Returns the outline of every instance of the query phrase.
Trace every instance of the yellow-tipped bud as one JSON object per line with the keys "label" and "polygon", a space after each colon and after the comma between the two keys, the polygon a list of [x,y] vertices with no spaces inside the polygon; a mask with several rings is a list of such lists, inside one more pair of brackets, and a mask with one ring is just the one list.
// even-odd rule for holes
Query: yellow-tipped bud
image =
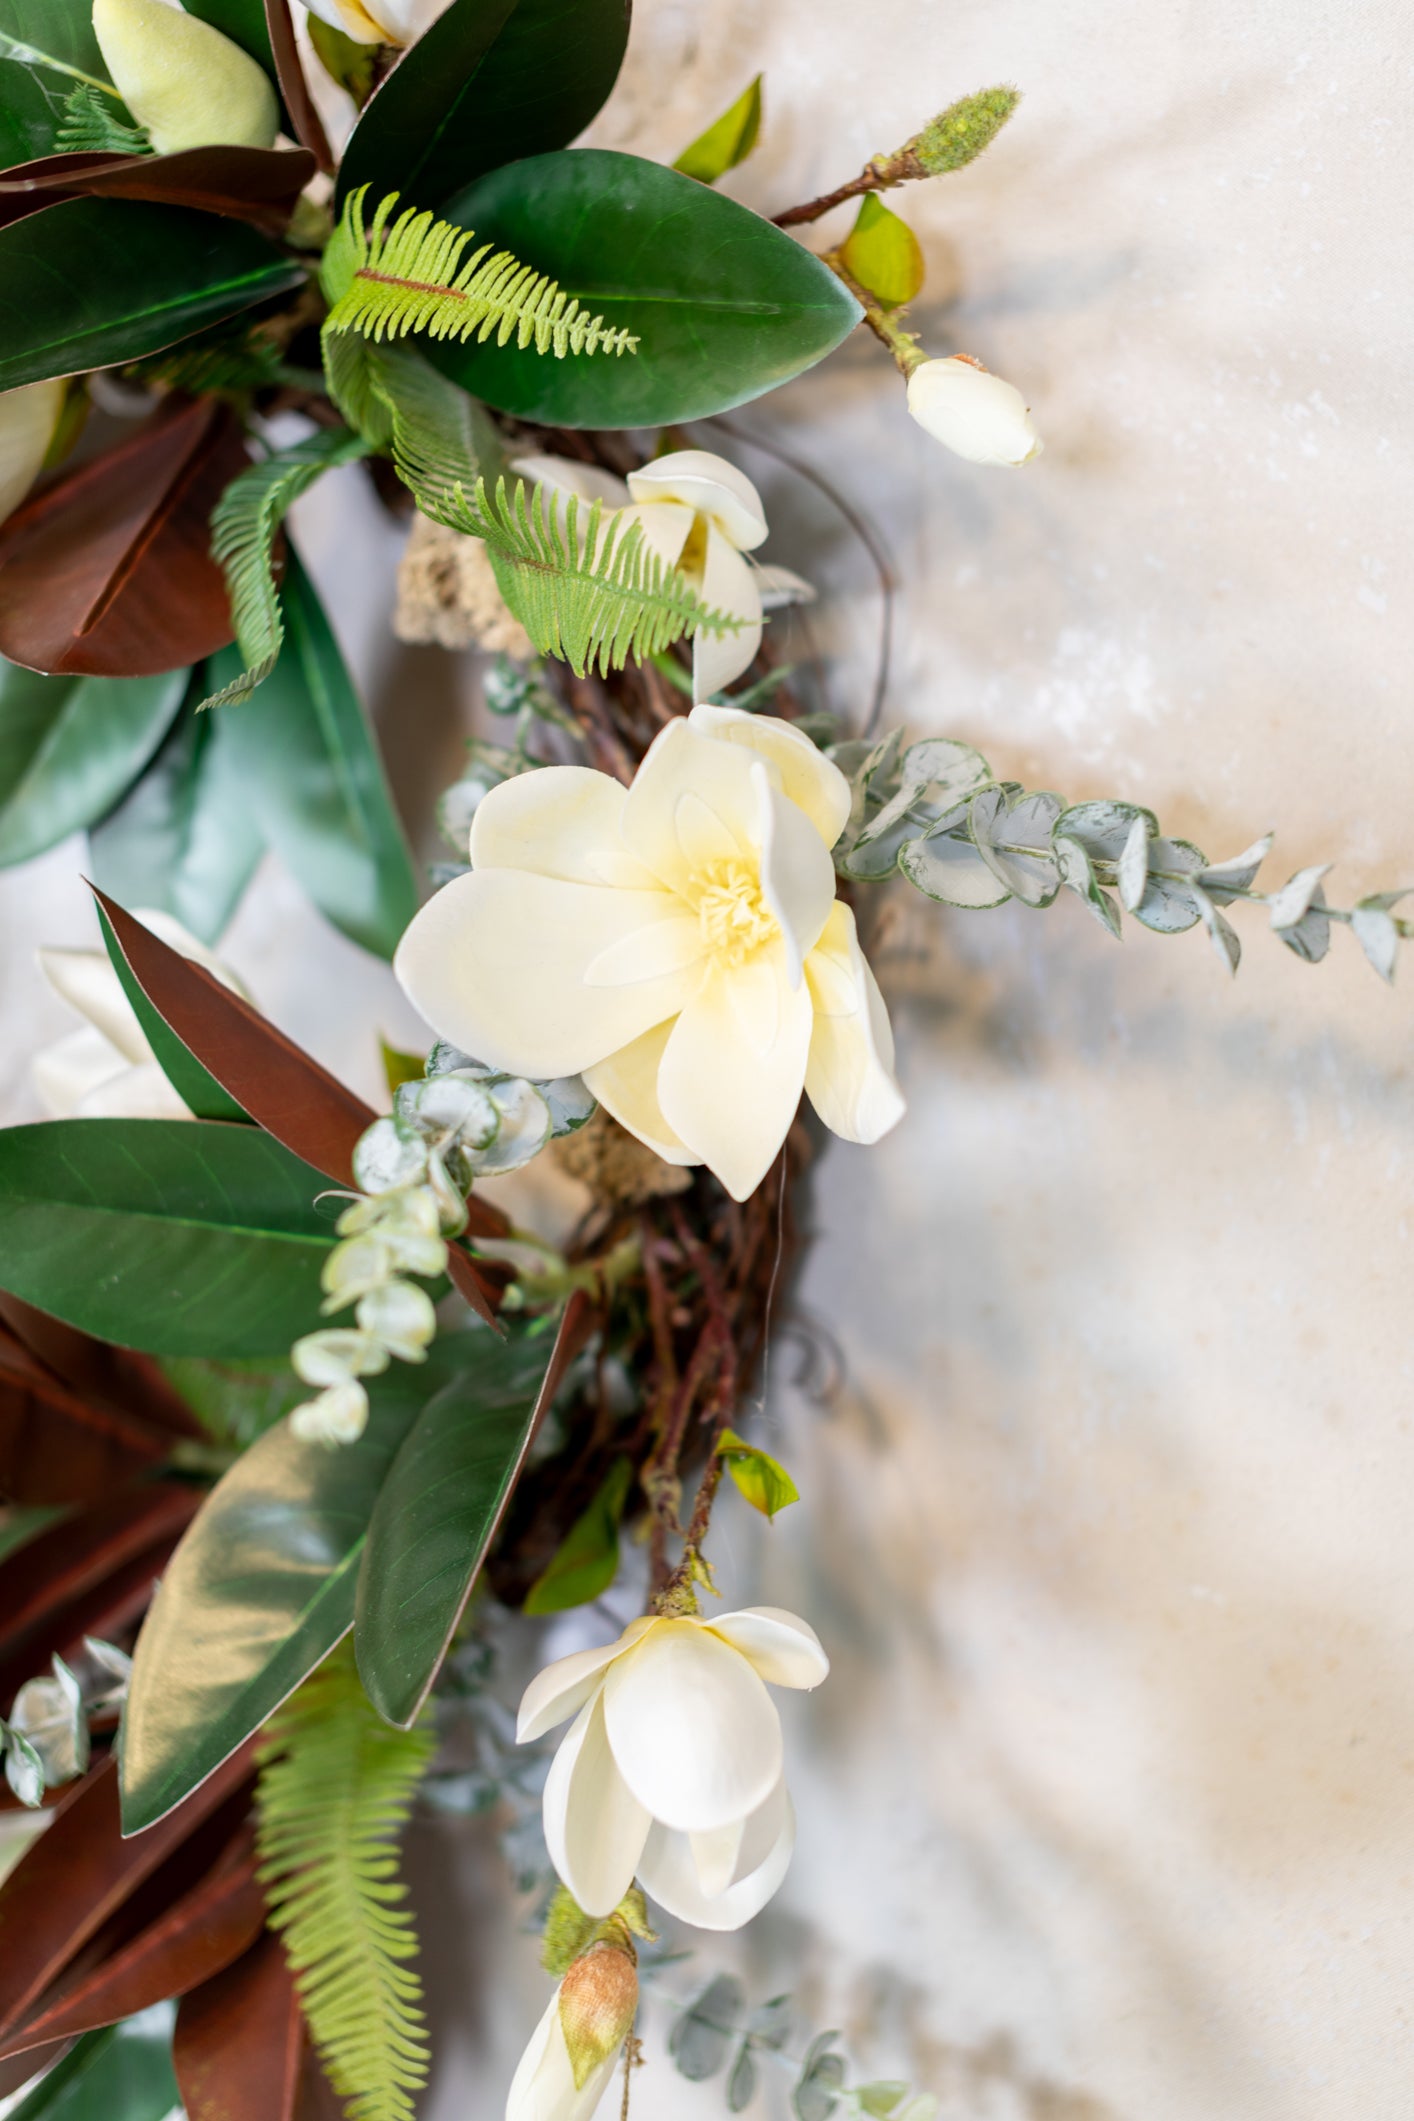
{"label": "yellow-tipped bud", "polygon": [[259,64],[226,36],[195,16],[180,12],[158,0],[93,0],[93,29],[115,87],[161,153],[223,143],[270,148],[279,128],[279,107],[271,82]]}
{"label": "yellow-tipped bud", "polygon": [[571,1964],[561,1983],[558,2000],[559,2017],[576,2089],[582,2090],[592,2075],[619,2050],[633,2027],[638,2001],[638,1978],[633,1954],[608,1941],[596,1944]]}
{"label": "yellow-tipped bud", "polygon": [[61,379],[39,381],[0,394],[0,521],[9,516],[25,496],[43,464],[63,408],[66,387]]}

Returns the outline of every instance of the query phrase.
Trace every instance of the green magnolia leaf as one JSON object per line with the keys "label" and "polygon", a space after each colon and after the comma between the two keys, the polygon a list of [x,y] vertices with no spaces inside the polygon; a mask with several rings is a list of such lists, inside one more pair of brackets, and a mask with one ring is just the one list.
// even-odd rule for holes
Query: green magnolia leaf
{"label": "green magnolia leaf", "polygon": [[[265,839],[321,912],[344,934],[379,956],[390,958],[420,902],[417,875],[395,810],[375,740],[316,592],[291,544],[281,594],[286,639],[274,671],[247,702],[215,711],[233,772]],[[223,683],[232,658],[226,652],[209,671],[213,683]]]}
{"label": "green magnolia leaf", "polygon": [[180,2105],[172,2061],[173,2004],[163,2003],[118,2024],[82,2035],[18,2105],[9,2110],[8,2121],[166,2121]]}
{"label": "green magnolia leaf", "polygon": [[[108,82],[109,75],[91,25],[92,0],[0,0],[0,166],[8,167],[54,153],[68,95],[78,81]],[[111,99],[115,116],[125,117],[125,108],[115,94]]]}
{"label": "green magnolia leaf", "polygon": [[617,1459],[589,1505],[573,1525],[525,1598],[523,1609],[528,1615],[544,1615],[592,1602],[612,1586],[619,1564],[619,1524],[632,1482],[633,1468],[629,1458]]}
{"label": "green magnolia leaf", "polygon": [[92,874],[102,889],[123,905],[167,910],[204,943],[217,943],[260,859],[264,844],[222,716],[196,714],[195,706],[206,690],[240,667],[239,653],[229,649],[197,670],[168,737],[145,772],[119,804],[90,834]]}
{"label": "green magnolia leaf", "polygon": [[104,909],[97,909],[107,954],[163,1074],[197,1119],[248,1123],[249,1117],[190,1051],[149,1000],[128,963]]}
{"label": "green magnolia leaf", "polygon": [[219,320],[301,285],[306,272],[252,228],[236,220],[187,208],[127,200],[83,198],[57,205],[0,229],[0,299],[7,319],[0,354],[0,391],[45,378],[114,365],[156,352]]}
{"label": "green magnolia leaf", "polygon": [[762,113],[762,76],[759,72],[740,97],[675,160],[672,168],[702,183],[710,185],[747,158],[756,146],[759,137]]}
{"label": "green magnolia leaf", "polygon": [[500,1341],[490,1331],[460,1335],[460,1373],[428,1402],[398,1454],[374,1510],[358,1584],[355,1639],[359,1670],[369,1696],[389,1722],[406,1726],[413,1721],[435,1675],[520,1469],[557,1344],[546,1334]]}
{"label": "green magnolia leaf", "polygon": [[366,182],[376,194],[396,188],[417,204],[438,208],[451,192],[506,163],[565,146],[585,128],[607,99],[622,62],[630,21],[625,0],[462,0],[455,3],[416,41],[365,108],[345,151],[339,177],[339,198]]}
{"label": "green magnolia leaf", "polygon": [[64,1506],[46,1505],[19,1506],[7,1503],[0,1517],[0,1560],[21,1547],[65,1514]]}
{"label": "green magnolia leaf", "polygon": [[237,1359],[279,1353],[320,1322],[319,1272],[333,1239],[332,1223],[313,1204],[326,1184],[322,1176],[258,1129],[169,1120],[83,1119],[0,1129],[0,1288],[100,1338],[153,1353]]}
{"label": "green magnolia leaf", "polygon": [[262,65],[274,81],[277,74],[266,18],[264,0],[184,0],[185,12],[197,16],[228,37]]}
{"label": "green magnolia leaf", "polygon": [[910,303],[922,289],[925,273],[923,254],[914,232],[873,193],[869,193],[862,200],[857,219],[841,253],[851,276],[888,308]]}
{"label": "green magnolia leaf", "polygon": [[663,424],[707,416],[761,395],[809,367],[840,343],[860,317],[859,307],[828,268],[772,224],[682,174],[630,155],[597,149],[538,156],[497,171],[448,200],[442,213],[552,278],[587,309],[640,338],[636,360],[529,360],[512,346],[439,344],[428,349],[435,364],[474,395],[499,409],[554,425],[608,427]]}
{"label": "green magnolia leaf", "polygon": [[155,753],[181,700],[188,679],[186,670],[139,678],[45,676],[0,660],[0,867],[27,860],[98,819],[114,805]]}
{"label": "green magnolia leaf", "polygon": [[799,1500],[799,1493],[788,1473],[777,1460],[728,1429],[724,1431],[716,1446],[716,1454],[724,1459],[730,1476],[743,1496],[752,1506],[772,1520],[779,1511]]}
{"label": "green magnolia leaf", "polygon": [[338,1448],[298,1440],[284,1423],[256,1441],[218,1483],[172,1556],[137,1643],[120,1739],[123,1831],[134,1834],[164,1816],[254,1732],[346,1633],[354,1618],[356,1579],[379,1489],[422,1405],[466,1359],[465,1335],[450,1335],[435,1344],[426,1366],[397,1366],[369,1382],[370,1422],[356,1445]]}

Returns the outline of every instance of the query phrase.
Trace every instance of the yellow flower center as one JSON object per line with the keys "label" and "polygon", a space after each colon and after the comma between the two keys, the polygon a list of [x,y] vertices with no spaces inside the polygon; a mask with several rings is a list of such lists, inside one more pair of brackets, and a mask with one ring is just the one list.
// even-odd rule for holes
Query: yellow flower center
{"label": "yellow flower center", "polygon": [[693,885],[704,948],[720,963],[734,969],[779,933],[778,924],[763,899],[758,873],[744,860],[728,858],[711,861],[694,875]]}

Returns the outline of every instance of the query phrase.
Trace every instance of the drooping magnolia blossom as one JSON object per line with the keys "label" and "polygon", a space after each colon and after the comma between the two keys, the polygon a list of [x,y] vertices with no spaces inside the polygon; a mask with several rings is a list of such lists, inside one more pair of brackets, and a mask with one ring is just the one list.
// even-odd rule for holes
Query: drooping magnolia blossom
{"label": "drooping magnolia blossom", "polygon": [[492,788],[473,814],[470,874],[448,883],[415,918],[399,946],[394,968],[409,997],[439,1035],[481,1059],[535,1079],[582,1073],[590,1091],[625,1128],[672,1164],[705,1163],[738,1200],[755,1190],[780,1150],[804,1089],[824,1123],[847,1140],[873,1143],[902,1116],[887,1011],[860,949],[852,911],[836,899],[831,849],[849,812],[849,784],[800,731],[780,720],[701,704],[660,731],[628,791],[609,776],[578,766],[542,767]]}
{"label": "drooping magnolia blossom", "polygon": [[1044,447],[1019,389],[966,356],[927,360],[910,374],[907,390],[908,410],[921,426],[953,452],[973,462],[998,467],[1018,467],[1039,455]]}
{"label": "drooping magnolia blossom", "polygon": [[704,702],[746,670],[760,646],[763,612],[777,605],[811,598],[810,586],[786,569],[758,567],[747,558],[768,536],[764,510],[756,487],[738,468],[714,453],[692,450],[662,456],[621,480],[611,472],[549,455],[515,459],[512,469],[546,487],[591,502],[597,500],[640,527],[645,542],[665,565],[675,570],[709,607],[737,623],[733,629],[716,635],[700,629],[693,637],[693,699]]}
{"label": "drooping magnolia blossom", "polygon": [[308,11],[357,41],[370,44],[386,43],[398,46],[410,45],[446,10],[452,0],[306,0]]}
{"label": "drooping magnolia blossom", "polygon": [[[52,1118],[189,1118],[193,1115],[161,1069],[105,950],[48,948],[37,953],[40,970],[51,989],[86,1021],[82,1027],[41,1050],[32,1061],[32,1078],[41,1103]],[[170,947],[198,963],[242,997],[250,999],[240,980],[178,921],[159,910],[140,910],[136,917]]]}
{"label": "drooping magnolia blossom", "polygon": [[272,147],[279,128],[279,105],[266,71],[235,42],[196,15],[176,10],[157,0],[93,0],[93,29],[112,79],[128,107],[161,153],[218,144]]}
{"label": "drooping magnolia blossom", "polygon": [[65,385],[62,379],[45,379],[0,394],[0,522],[7,518],[23,500],[43,464],[58,423],[65,399]]}
{"label": "drooping magnolia blossom", "polygon": [[586,2121],[594,2113],[634,2022],[638,1997],[638,1982],[632,1955],[610,1943],[600,1943],[573,1962],[532,2035],[513,2078],[507,2100],[506,2121]]}
{"label": "drooping magnolia blossom", "polygon": [[809,1690],[827,1677],[829,1660],[806,1622],[778,1608],[752,1608],[708,1619],[653,1617],[636,1620],[613,1645],[564,1657],[536,1675],[522,1700],[517,1736],[524,1743],[575,1717],[552,1762],[544,1796],[545,1837],[556,1871],[586,1914],[608,1916],[635,1879],[668,1912],[699,1927],[730,1931],[753,1918],[784,1878],[794,1841],[794,1816],[784,1779],[780,1720],[765,1683]]}

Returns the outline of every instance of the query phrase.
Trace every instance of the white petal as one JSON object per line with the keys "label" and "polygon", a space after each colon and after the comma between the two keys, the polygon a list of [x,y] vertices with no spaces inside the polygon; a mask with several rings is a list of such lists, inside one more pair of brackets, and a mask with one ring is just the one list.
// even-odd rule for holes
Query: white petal
{"label": "white petal", "polygon": [[794,1811],[782,1781],[747,1822],[738,1861],[738,1876],[722,1893],[709,1897],[701,1888],[688,1835],[654,1825],[639,1864],[639,1879],[646,1893],[672,1915],[699,1928],[720,1931],[737,1930],[754,1917],[778,1889],[789,1866],[795,1839]]}
{"label": "white petal", "polygon": [[655,1624],[651,1617],[634,1621],[614,1642],[599,1648],[573,1653],[546,1666],[531,1680],[522,1698],[517,1725],[517,1743],[529,1743],[579,1711],[592,1694],[605,1667],[640,1639]]}
{"label": "white petal", "polygon": [[729,706],[715,706],[705,702],[694,706],[688,717],[689,728],[701,735],[754,750],[777,767],[785,794],[810,816],[827,847],[833,847],[848,817],[851,801],[850,787],[842,772],[800,730],[780,718],[754,714]]}
{"label": "white petal", "polygon": [[712,813],[718,825],[743,852],[756,847],[759,828],[759,801],[751,780],[751,753],[710,741],[695,732],[684,717],[675,717],[654,739],[627,794],[620,827],[628,850],[641,861],[671,890],[685,892],[701,852],[702,806]]}
{"label": "white petal", "polygon": [[39,967],[48,984],[66,1003],[96,1027],[125,1060],[134,1063],[153,1060],[153,1053],[106,951],[44,948],[37,952]]}
{"label": "white petal", "polygon": [[785,1610],[770,1607],[744,1609],[712,1619],[707,1626],[744,1656],[767,1683],[808,1690],[818,1685],[828,1676],[829,1661],[813,1629],[803,1620]]}
{"label": "white petal", "polygon": [[28,384],[0,394],[0,521],[9,516],[25,496],[41,467],[63,406],[66,385],[57,379]]}
{"label": "white petal", "polygon": [[643,542],[665,566],[676,569],[696,519],[691,509],[672,502],[655,502],[645,506],[631,506],[623,510],[620,519],[622,532],[636,523],[640,528]]}
{"label": "white petal", "polygon": [[738,550],[750,551],[766,539],[767,527],[763,505],[755,485],[735,466],[711,452],[688,450],[662,456],[629,475],[628,486],[635,501],[676,500],[705,515]]}
{"label": "white petal", "polygon": [[685,912],[656,922],[615,941],[587,966],[584,977],[589,986],[611,986],[633,984],[687,969],[697,964],[705,952],[700,921],[695,914]]}
{"label": "white petal", "polygon": [[[843,1139],[864,1143],[876,1142],[897,1123],[907,1108],[893,1072],[893,1037],[882,995],[859,947],[853,912],[841,902],[836,903],[817,946],[805,962],[806,986],[816,1007],[805,1079],[806,1092],[822,1122]],[[840,1004],[846,996],[853,1002],[848,1014],[841,1013]]]}
{"label": "white petal", "polygon": [[716,635],[701,627],[693,636],[693,700],[706,701],[747,669],[759,648],[762,632],[762,605],[754,572],[733,544],[713,525],[708,528],[705,560],[700,582],[696,585],[707,607],[727,617],[743,622],[733,629]]}
{"label": "white petal", "polygon": [[124,1056],[93,1026],[87,1025],[35,1053],[31,1066],[34,1087],[47,1114],[54,1119],[74,1117],[81,1101],[99,1086],[129,1068]]}
{"label": "white petal", "polygon": [[606,1737],[604,1697],[602,1690],[583,1708],[555,1754],[544,1791],[544,1827],[548,1852],[555,1870],[585,1913],[602,1918],[612,1913],[629,1889],[651,1824],[649,1812],[628,1789]]}
{"label": "white petal", "polygon": [[701,1833],[693,1833],[687,1837],[699,1886],[705,1897],[714,1898],[726,1890],[735,1878],[746,1824],[745,1820],[737,1820],[724,1827]]}
{"label": "white petal", "polygon": [[[603,872],[604,859],[625,856],[619,829],[627,790],[609,775],[578,766],[550,766],[517,775],[491,789],[477,805],[471,828],[470,858],[474,867],[525,870],[571,882],[602,883],[610,880]],[[635,888],[654,888],[656,879],[636,864]]]}
{"label": "white petal", "polygon": [[722,1827],[754,1810],[770,1792],[781,1772],[782,1742],[778,1715],[761,1680],[746,1659],[690,1621],[663,1620],[629,1653],[611,1666],[603,1691],[605,1723],[618,1768],[635,1796],[659,1822],[690,1832]]}
{"label": "white petal", "polygon": [[517,2066],[507,2097],[506,2121],[590,2121],[618,2062],[619,2050],[615,2050],[593,2069],[582,2088],[577,2089],[559,2015],[559,1991],[557,1987]]}
{"label": "white petal", "polygon": [[187,1119],[193,1116],[157,1062],[153,1061],[123,1068],[87,1092],[78,1102],[73,1116],[78,1118]]}
{"label": "white petal", "polygon": [[817,593],[812,584],[788,568],[771,564],[759,564],[754,568],[763,611],[768,612],[795,605],[816,602]]}
{"label": "white petal", "polygon": [[798,987],[802,981],[804,960],[820,938],[836,896],[835,869],[827,845],[805,812],[773,783],[765,761],[758,761],[752,768],[760,806],[761,883],[763,895],[783,934],[790,984]]}
{"label": "white petal", "polygon": [[623,1127],[670,1164],[695,1165],[700,1161],[682,1142],[665,1119],[658,1099],[657,1080],[662,1058],[673,1025],[669,1022],[654,1028],[603,1061],[584,1071],[583,1078],[589,1091]]}
{"label": "white petal", "polygon": [[[744,1200],[764,1178],[781,1147],[799,1103],[811,1039],[812,1013],[807,986],[789,987],[783,951],[762,955],[776,966],[779,1016],[770,1049],[760,1052],[743,1033],[739,1006],[752,998],[746,985],[733,1005],[731,971],[714,966],[671,1030],[658,1077],[659,1099],[668,1123],[689,1149],[709,1167],[735,1199]],[[743,968],[750,982],[760,979],[750,966]]]}
{"label": "white petal", "polygon": [[533,454],[514,458],[510,469],[524,478],[589,503],[599,500],[608,508],[618,511],[628,506],[630,499],[629,488],[622,479],[607,469],[548,454]]}
{"label": "white petal", "polygon": [[536,1081],[579,1073],[679,1011],[698,977],[690,970],[672,971],[628,985],[586,985],[587,968],[610,946],[682,911],[670,895],[565,882],[526,871],[479,869],[446,885],[416,916],[399,943],[393,970],[412,1002],[438,1034],[491,1065]]}

